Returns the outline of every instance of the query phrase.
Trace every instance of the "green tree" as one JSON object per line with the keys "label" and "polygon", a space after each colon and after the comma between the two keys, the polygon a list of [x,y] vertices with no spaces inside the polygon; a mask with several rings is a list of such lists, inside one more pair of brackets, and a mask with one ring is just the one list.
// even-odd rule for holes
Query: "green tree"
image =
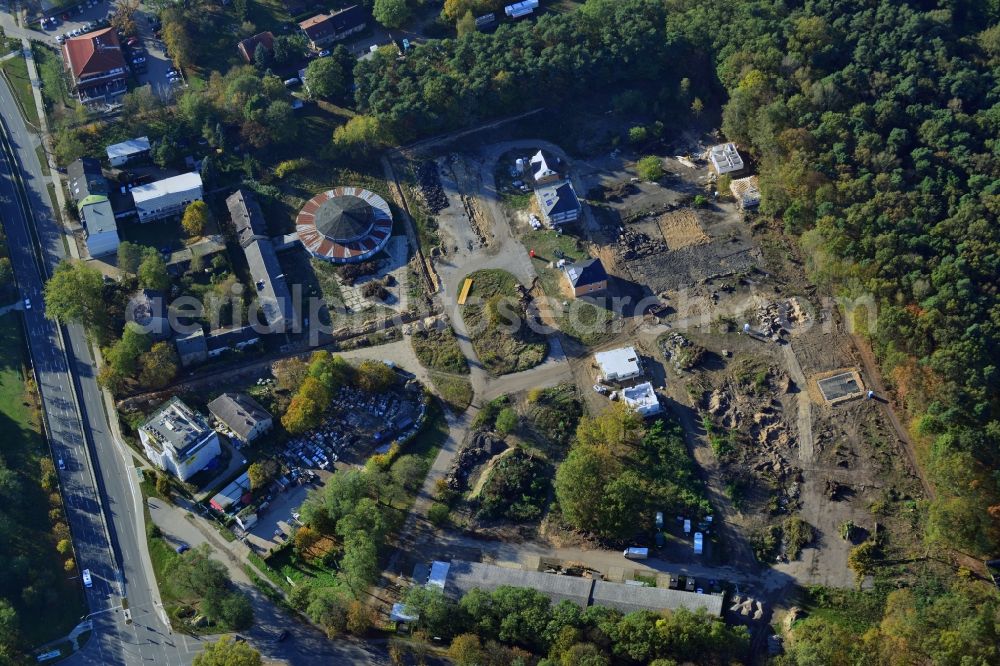
{"label": "green tree", "polygon": [[381,123],[376,117],[369,115],[355,115],[346,123],[336,128],[333,135],[333,144],[336,149],[353,157],[360,157],[366,155],[382,146],[386,142],[387,137]]}
{"label": "green tree", "polygon": [[158,493],[167,500],[171,499],[173,492],[173,487],[166,473],[165,472],[156,474],[156,481],[155,486]]}
{"label": "green tree", "polygon": [[427,465],[421,457],[413,454],[410,454],[399,457],[392,465],[390,472],[394,482],[400,487],[410,491],[417,490],[423,482],[427,474]]}
{"label": "green tree", "polygon": [[471,11],[466,11],[456,23],[456,30],[459,37],[468,34],[477,32],[475,17]]}
{"label": "green tree", "polygon": [[224,637],[214,643],[207,643],[202,651],[195,655],[192,666],[261,666],[263,662],[261,655],[245,641],[237,641],[232,637]]}
{"label": "green tree", "polygon": [[661,179],[666,174],[661,159],[655,156],[645,156],[638,161],[637,166],[637,170],[639,177],[646,181],[655,182]]}
{"label": "green tree", "polygon": [[634,126],[629,129],[628,136],[629,142],[633,144],[641,144],[646,142],[649,137],[649,132],[645,126]]}
{"label": "green tree", "polygon": [[410,10],[406,0],[374,0],[373,10],[373,16],[379,23],[388,28],[399,28],[410,18]]}
{"label": "green tree", "polygon": [[142,288],[158,291],[165,292],[169,289],[170,283],[170,279],[166,264],[163,258],[159,253],[149,252],[144,257],[139,267],[138,272],[139,283]]}
{"label": "green tree", "polygon": [[182,227],[190,237],[198,237],[202,235],[210,220],[210,211],[205,201],[197,200],[190,203],[186,208],[181,221]]}
{"label": "green tree", "polygon": [[366,360],[361,362],[357,368],[355,380],[358,387],[364,391],[371,393],[380,393],[387,390],[396,383],[396,375],[392,368],[380,361],[374,360]]}
{"label": "green tree", "polygon": [[306,79],[310,93],[316,97],[327,98],[334,98],[344,96],[347,91],[347,77],[342,65],[333,57],[316,58],[306,67]]}
{"label": "green tree", "polygon": [[107,321],[107,310],[103,295],[104,282],[102,273],[95,268],[79,262],[63,261],[58,265],[45,286],[44,293],[47,316],[61,321],[81,324],[92,334],[100,333]]}
{"label": "green tree", "polygon": [[578,528],[592,531],[600,528],[604,498],[604,480],[615,473],[620,465],[609,455],[590,447],[583,446],[574,448],[557,470],[555,481],[555,490],[562,512],[568,522]]}
{"label": "green tree", "polygon": [[377,559],[377,547],[373,540],[365,532],[355,531],[345,540],[343,556],[341,562],[339,576],[355,596],[359,598],[378,577],[379,569]]}
{"label": "green tree", "polygon": [[170,343],[161,341],[153,344],[148,352],[141,355],[139,359],[139,382],[144,386],[151,389],[159,389],[169,384],[176,376],[179,366],[179,359],[174,346]]}
{"label": "green tree", "polygon": [[5,287],[12,284],[14,276],[11,260],[7,257],[0,257],[0,287]]}
{"label": "green tree", "polygon": [[143,246],[129,241],[122,241],[119,245],[117,252],[118,266],[120,270],[133,275],[137,274],[140,265],[147,249]]}
{"label": "green tree", "polygon": [[446,598],[441,590],[437,588],[428,588],[418,585],[408,589],[404,597],[404,605],[407,613],[418,616],[417,625],[432,636],[439,636],[446,639],[454,635],[459,629],[459,623],[457,615],[457,609],[453,603]]}
{"label": "green tree", "polygon": [[448,650],[448,657],[458,666],[480,666],[485,663],[487,655],[483,649],[480,639],[474,634],[465,633],[457,636],[452,640]]}
{"label": "green tree", "polygon": [[501,435],[506,435],[513,431],[517,426],[518,422],[518,416],[515,410],[509,407],[505,407],[497,414],[496,423],[496,430]]}

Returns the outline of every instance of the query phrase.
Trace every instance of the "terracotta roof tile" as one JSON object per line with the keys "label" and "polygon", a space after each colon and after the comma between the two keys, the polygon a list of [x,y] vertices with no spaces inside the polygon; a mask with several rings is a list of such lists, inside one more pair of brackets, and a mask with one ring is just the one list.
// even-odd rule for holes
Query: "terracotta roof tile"
{"label": "terracotta roof tile", "polygon": [[87,76],[100,74],[116,69],[124,69],[126,65],[115,30],[112,27],[92,32],[67,40],[63,46],[65,57],[75,79]]}

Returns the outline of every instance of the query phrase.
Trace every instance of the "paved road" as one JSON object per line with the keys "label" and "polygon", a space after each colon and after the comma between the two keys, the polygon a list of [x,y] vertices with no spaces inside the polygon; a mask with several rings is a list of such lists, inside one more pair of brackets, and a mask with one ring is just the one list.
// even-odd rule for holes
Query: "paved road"
{"label": "paved road", "polygon": [[[32,358],[38,378],[48,429],[55,456],[64,460],[67,468],[61,475],[67,512],[81,568],[90,568],[95,586],[86,594],[96,632],[83,651],[73,658],[74,663],[133,664],[146,659],[168,664],[188,664],[199,647],[171,634],[161,618],[157,589],[151,575],[142,524],[141,497],[137,492],[135,472],[111,435],[102,395],[96,383],[95,365],[82,329],[74,325],[61,329],[45,317],[42,290],[45,275],[65,256],[67,245],[52,209],[35,149],[38,140],[28,133],[8,86],[0,83],[0,114],[14,154],[13,159],[5,153],[0,160],[0,207],[19,286],[34,306],[24,313]],[[135,623],[127,625],[120,609],[122,595],[126,597]],[[39,241],[40,257],[34,253],[35,232]]]}

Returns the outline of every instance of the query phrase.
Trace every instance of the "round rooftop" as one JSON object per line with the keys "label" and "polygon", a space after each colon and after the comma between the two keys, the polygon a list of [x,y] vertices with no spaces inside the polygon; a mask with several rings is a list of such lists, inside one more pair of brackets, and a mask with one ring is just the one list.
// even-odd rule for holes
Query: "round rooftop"
{"label": "round rooftop", "polygon": [[375,216],[373,207],[361,198],[353,195],[344,195],[328,200],[321,204],[315,215],[315,225],[318,231],[329,238],[339,241],[346,242],[358,239],[368,234],[374,224]]}
{"label": "round rooftop", "polygon": [[372,257],[385,246],[391,234],[392,220],[388,204],[379,196],[365,189],[345,186],[332,189],[314,196],[301,209],[296,220],[296,231],[299,239],[309,252],[319,258],[338,263],[360,262]]}

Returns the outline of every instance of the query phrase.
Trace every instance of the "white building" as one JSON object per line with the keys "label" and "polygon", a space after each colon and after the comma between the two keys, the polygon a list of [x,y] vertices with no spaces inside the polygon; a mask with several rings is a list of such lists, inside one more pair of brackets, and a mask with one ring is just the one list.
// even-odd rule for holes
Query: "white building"
{"label": "white building", "polygon": [[131,160],[143,157],[149,154],[151,147],[149,137],[140,137],[108,146],[106,151],[110,166],[114,167],[121,166],[127,163]]}
{"label": "white building", "polygon": [[81,221],[86,231],[86,242],[91,258],[116,252],[119,245],[119,237],[113,209],[108,198],[102,195],[89,195],[80,202],[79,210]]}
{"label": "white building", "polygon": [[595,354],[595,359],[600,369],[602,381],[610,382],[622,382],[642,375],[643,371],[638,355],[633,347],[625,347]]}
{"label": "white building", "polygon": [[734,143],[718,144],[712,147],[709,155],[711,162],[717,174],[721,175],[742,170],[744,165],[742,158],[739,154]]}
{"label": "white building", "polygon": [[651,383],[647,382],[631,387],[622,389],[622,395],[624,403],[643,417],[648,417],[660,413],[662,409],[654,389]]}
{"label": "white building", "polygon": [[174,397],[159,407],[146,423],[139,427],[138,433],[146,455],[152,463],[164,470],[173,474],[183,481],[188,479],[202,469],[221,452],[218,434],[211,428],[204,417],[190,408],[178,398]]}
{"label": "white building", "polygon": [[131,191],[140,222],[146,222],[182,214],[187,205],[197,200],[201,200],[203,195],[202,182],[200,175],[194,171],[133,188]]}

